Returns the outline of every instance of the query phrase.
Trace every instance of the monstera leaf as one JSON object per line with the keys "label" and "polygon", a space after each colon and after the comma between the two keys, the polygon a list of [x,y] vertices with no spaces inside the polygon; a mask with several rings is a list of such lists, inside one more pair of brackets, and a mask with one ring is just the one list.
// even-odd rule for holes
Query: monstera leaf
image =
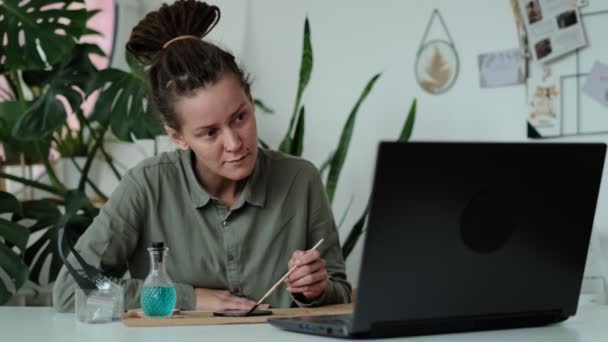
{"label": "monstera leaf", "polygon": [[98,209],[94,208],[90,201],[83,192],[76,190],[69,190],[65,196],[65,212],[63,215],[57,203],[47,199],[23,202],[23,217],[37,221],[33,226],[29,227],[29,231],[32,233],[40,231],[44,231],[27,249],[24,256],[24,260],[31,268],[29,279],[36,283],[41,283],[40,274],[44,264],[50,259],[49,282],[54,281],[60,269],[63,264],[57,248],[58,227],[59,223],[65,224],[68,232],[74,235],[76,239],[81,235],[92,222],[93,218],[97,215]]}
{"label": "monstera leaf", "polygon": [[[39,160],[35,145],[27,142],[23,142],[18,140],[12,136],[11,132],[20,115],[22,115],[31,103],[18,101],[5,101],[0,103],[0,142],[3,146],[4,150],[5,158],[7,162],[20,162],[20,155],[24,156],[26,161],[34,162]],[[42,152],[46,152],[45,156],[48,155],[48,149],[44,148],[43,147]]]}
{"label": "monstera leaf", "polygon": [[[0,239],[5,241],[0,244],[0,268],[7,274],[15,289],[19,289],[26,282],[28,275],[28,267],[23,260],[23,253],[26,249],[29,233],[28,229],[15,222],[8,220],[4,218],[0,218]],[[0,191],[0,214],[11,214],[11,217],[15,216],[19,217],[22,213],[21,203],[10,193]],[[12,295],[4,281],[0,277],[0,305],[6,302]],[[19,250],[19,252],[15,251],[15,248]]]}
{"label": "monstera leaf", "polygon": [[49,134],[65,123],[67,114],[64,104],[59,100],[60,96],[65,97],[73,110],[79,109],[84,99],[83,95],[91,79],[97,70],[89,58],[89,54],[105,55],[97,45],[89,44],[78,44],[74,49],[70,59],[53,68],[52,75],[47,75],[43,72],[31,73],[23,73],[28,76],[29,82],[33,83],[40,79],[49,79],[50,83],[45,89],[44,93],[36,99],[24,114],[18,120],[13,130],[13,136],[23,140],[37,140]]}
{"label": "monstera leaf", "polygon": [[0,41],[1,46],[0,55],[0,65],[9,70],[41,70],[60,62],[70,55],[77,39],[84,35],[97,33],[86,27],[86,21],[99,11],[90,11],[85,8],[83,0],[5,0],[0,3],[0,32],[5,33]]}
{"label": "monstera leaf", "polygon": [[146,94],[145,78],[142,66],[128,53],[127,58],[131,72],[111,68],[100,71],[90,87],[89,92],[99,89],[102,89],[94,108],[91,118],[105,126],[109,125],[115,136],[124,141],[131,142],[134,137],[138,139],[151,139],[164,133],[158,121],[154,119],[157,115]]}

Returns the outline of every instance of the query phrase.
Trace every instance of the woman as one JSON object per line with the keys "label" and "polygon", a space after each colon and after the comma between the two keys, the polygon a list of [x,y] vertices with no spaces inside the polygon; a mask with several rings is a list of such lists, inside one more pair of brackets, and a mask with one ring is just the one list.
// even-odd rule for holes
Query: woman
{"label": "woman", "polygon": [[[317,169],[307,161],[258,147],[255,115],[249,82],[231,54],[202,39],[220,19],[220,9],[194,0],[176,2],[149,13],[132,31],[126,48],[142,62],[148,65],[148,79],[151,97],[157,107],[167,133],[177,145],[178,150],[147,159],[128,172],[92,224],[76,244],[76,248],[88,262],[97,267],[124,287],[126,308],[139,307],[139,292],[149,269],[147,247],[154,241],[164,241],[169,248],[167,271],[176,284],[177,308],[218,311],[232,309],[248,310],[291,266],[299,266],[286,280],[287,290],[276,290],[266,301],[271,307],[312,306],[349,302],[351,289],[346,279],[339,241],[330,206]],[[53,290],[53,304],[60,311],[73,310],[74,282],[64,266],[60,272]],[[306,253],[321,237],[326,240],[317,250]],[[132,279],[120,278],[128,269]]]}

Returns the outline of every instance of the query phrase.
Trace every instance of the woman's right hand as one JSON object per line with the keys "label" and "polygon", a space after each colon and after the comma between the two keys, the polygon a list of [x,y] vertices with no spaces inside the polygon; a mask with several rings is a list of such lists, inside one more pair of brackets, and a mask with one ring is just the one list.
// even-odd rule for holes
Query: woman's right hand
{"label": "woman's right hand", "polygon": [[[249,310],[257,303],[246,298],[236,296],[227,290],[223,290],[200,288],[195,288],[194,292],[196,299],[196,310],[207,311],[243,310]],[[267,309],[269,305],[265,304],[261,304],[257,309]]]}

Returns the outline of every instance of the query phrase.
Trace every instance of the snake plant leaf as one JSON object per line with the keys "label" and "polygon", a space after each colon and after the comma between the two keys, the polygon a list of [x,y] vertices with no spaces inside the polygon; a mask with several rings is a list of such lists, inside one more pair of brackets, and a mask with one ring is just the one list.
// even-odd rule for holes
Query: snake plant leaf
{"label": "snake plant leaf", "polygon": [[146,95],[146,85],[142,67],[134,61],[130,61],[130,73],[118,69],[110,68],[101,71],[97,74],[88,91],[90,93],[97,89],[102,89],[100,93],[91,116],[91,120],[96,121],[105,126],[109,125],[114,135],[123,141],[132,142],[134,137],[138,139],[153,139],[157,136],[165,133],[157,118],[157,114]]}
{"label": "snake plant leaf", "polygon": [[[359,238],[363,233],[365,228],[365,224],[369,210],[369,202],[364,212],[352,228],[344,242],[342,249],[344,260],[352,252]],[[402,142],[408,141],[413,130],[417,108],[417,100],[414,98],[407,117],[402,129],[398,140]]]}
{"label": "snake plant leaf", "polygon": [[97,70],[90,59],[89,54],[103,55],[102,50],[95,44],[79,44],[73,49],[71,58],[63,63],[54,67],[50,82],[41,96],[37,98],[23,115],[18,119],[13,130],[12,135],[22,140],[38,140],[42,137],[49,135],[64,124],[67,118],[66,108],[59,99],[60,95],[65,98],[73,109],[80,108],[84,99],[83,93],[88,88],[88,84]]}
{"label": "snake plant leaf", "polygon": [[319,166],[319,171],[322,177],[331,164],[331,160],[332,161],[335,154],[335,151],[331,151],[330,153],[324,162],[322,162],[320,168]]}
{"label": "snake plant leaf", "polygon": [[261,110],[266,114],[274,114],[274,110],[266,105],[263,101],[258,99],[254,99],[254,105]]}
{"label": "snake plant leaf", "polygon": [[398,141],[402,142],[409,141],[410,138],[412,133],[415,121],[416,114],[417,108],[417,101],[415,98],[412,103],[405,123],[400,134]]}
{"label": "snake plant leaf", "polygon": [[355,247],[360,236],[362,235],[369,210],[369,203],[368,205],[362,214],[356,222],[353,227],[351,231],[347,237],[342,247],[342,254],[345,260],[348,257]]}
{"label": "snake plant leaf", "polygon": [[373,88],[376,82],[382,74],[375,74],[368,82],[352,110],[343,128],[340,138],[339,143],[331,162],[328,177],[326,184],[326,188],[330,202],[332,202],[336,189],[339,177],[347,155],[352,135],[357,114],[361,105]]}
{"label": "snake plant leaf", "polygon": [[351,195],[351,197],[345,210],[343,213],[337,226],[339,230],[339,228],[344,224],[344,222],[348,216],[348,212],[349,213],[355,198],[354,195]]}
{"label": "snake plant leaf", "polygon": [[258,142],[260,146],[266,149],[270,149],[270,146],[264,141],[260,138],[258,136]]}
{"label": "snake plant leaf", "polygon": [[285,152],[289,153],[292,149],[291,145],[293,142],[292,134],[298,111],[303,93],[310,80],[313,68],[313,53],[311,41],[310,27],[308,19],[307,17],[305,21],[302,55],[296,99],[288,130],[280,145],[279,150]]}
{"label": "snake plant leaf", "polygon": [[291,147],[292,149],[290,154],[296,156],[300,157],[303,153],[303,149],[305,129],[305,108],[306,107],[302,106],[300,112],[294,135],[293,142]]}
{"label": "snake plant leaf", "polygon": [[9,70],[40,70],[65,60],[72,52],[77,40],[82,36],[97,33],[86,27],[87,20],[96,14],[99,10],[86,10],[83,0],[32,0],[28,1],[14,0],[4,0],[0,5],[0,32],[4,32],[4,39],[0,41],[2,47],[0,51],[0,62]]}

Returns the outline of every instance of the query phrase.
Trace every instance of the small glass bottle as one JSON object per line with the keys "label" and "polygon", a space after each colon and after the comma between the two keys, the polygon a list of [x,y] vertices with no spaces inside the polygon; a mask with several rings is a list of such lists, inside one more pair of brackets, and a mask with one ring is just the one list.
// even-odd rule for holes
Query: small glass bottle
{"label": "small glass bottle", "polygon": [[153,242],[152,247],[148,248],[150,255],[150,272],[146,278],[143,285],[140,296],[140,304],[146,317],[170,317],[176,303],[176,292],[174,284],[166,272],[165,263],[168,249],[163,242]]}

